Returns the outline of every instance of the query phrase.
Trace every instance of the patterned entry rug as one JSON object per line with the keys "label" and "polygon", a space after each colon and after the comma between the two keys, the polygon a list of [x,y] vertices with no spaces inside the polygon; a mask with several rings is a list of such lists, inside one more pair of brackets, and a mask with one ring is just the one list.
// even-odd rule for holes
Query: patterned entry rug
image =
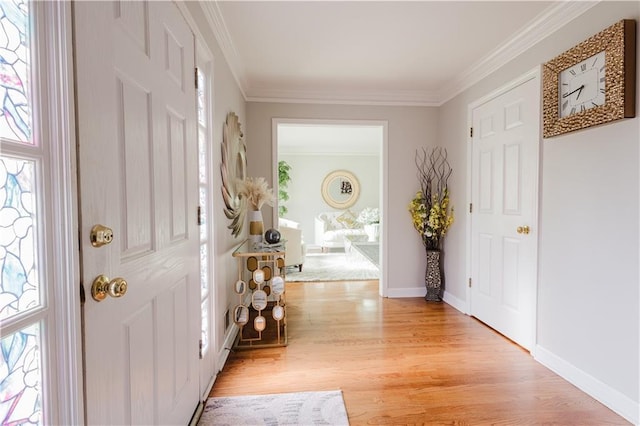
{"label": "patterned entry rug", "polygon": [[202,415],[198,423],[199,426],[220,425],[238,426],[243,425],[349,425],[348,418],[341,390],[334,391],[286,393],[266,395],[210,398],[207,402]]}
{"label": "patterned entry rug", "polygon": [[335,253],[317,254],[313,253],[306,256],[302,272],[299,272],[297,268],[291,268],[287,270],[286,277],[286,281],[292,282],[297,281],[302,282],[347,281],[375,280],[379,278],[379,271],[378,267],[362,256],[358,256],[353,253]]}

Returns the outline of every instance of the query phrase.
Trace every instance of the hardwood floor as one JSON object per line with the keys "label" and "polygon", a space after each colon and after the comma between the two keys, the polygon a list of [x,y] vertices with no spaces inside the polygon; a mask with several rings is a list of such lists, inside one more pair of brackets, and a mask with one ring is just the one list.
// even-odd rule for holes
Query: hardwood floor
{"label": "hardwood floor", "polygon": [[232,353],[214,385],[210,396],[223,396],[342,389],[350,424],[519,425],[523,424],[588,425],[613,425],[628,424],[624,419],[533,360],[529,353],[476,320],[443,303],[425,302],[422,298],[396,299],[379,299],[377,281],[363,282],[287,283],[288,347],[239,351]]}

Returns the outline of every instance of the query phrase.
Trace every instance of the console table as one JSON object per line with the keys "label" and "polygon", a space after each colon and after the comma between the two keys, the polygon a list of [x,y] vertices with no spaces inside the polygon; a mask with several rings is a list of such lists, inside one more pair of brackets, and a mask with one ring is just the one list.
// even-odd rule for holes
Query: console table
{"label": "console table", "polygon": [[238,295],[238,302],[232,313],[233,321],[239,326],[240,330],[234,344],[234,349],[246,349],[283,346],[287,345],[286,309],[285,290],[285,255],[284,242],[276,245],[266,245],[259,249],[251,249],[248,241],[245,241],[233,251],[233,257],[237,258],[238,278],[232,290]]}

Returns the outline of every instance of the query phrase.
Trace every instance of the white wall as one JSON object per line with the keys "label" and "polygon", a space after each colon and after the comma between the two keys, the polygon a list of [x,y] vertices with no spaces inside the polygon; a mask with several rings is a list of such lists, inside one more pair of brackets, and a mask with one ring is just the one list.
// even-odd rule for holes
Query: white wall
{"label": "white wall", "polygon": [[[541,153],[541,183],[539,219],[539,268],[536,355],[540,361],[554,369],[631,420],[638,422],[640,342],[639,260],[640,119],[636,117],[568,134],[543,141]],[[455,172],[450,180],[453,203],[459,207],[466,204],[467,114],[468,104],[559,54],[576,44],[623,18],[640,19],[640,2],[602,2],[522,55],[441,107],[438,112],[438,139],[449,151]],[[466,215],[462,214],[448,236],[445,265],[448,292],[460,301],[467,301]],[[636,101],[636,110],[640,113],[640,102]]]}
{"label": "white wall", "polygon": [[351,155],[287,154],[279,153],[278,158],[287,162],[292,167],[290,173],[292,179],[288,186],[288,191],[290,198],[285,204],[289,211],[284,217],[300,223],[306,245],[318,243],[314,240],[314,218],[320,213],[335,210],[324,202],[321,192],[322,183],[327,174],[336,170],[347,170],[355,175],[360,185],[360,195],[355,205],[348,209],[356,215],[366,207],[379,207],[380,199],[380,157],[372,155],[361,156]]}
{"label": "white wall", "polygon": [[210,210],[213,214],[213,219],[215,252],[212,257],[214,272],[214,284],[216,311],[216,316],[214,320],[216,339],[214,346],[219,354],[226,354],[225,341],[228,331],[224,329],[224,313],[237,303],[237,297],[231,288],[237,279],[237,265],[235,260],[232,256],[232,252],[246,237],[246,228],[241,238],[232,237],[231,232],[227,227],[230,222],[223,213],[224,206],[220,191],[222,184],[219,168],[221,163],[221,147],[224,123],[229,112],[234,112],[238,115],[243,131],[246,135],[246,104],[242,94],[207,23],[199,4],[195,2],[184,2],[196,23],[214,57],[213,86],[213,145],[210,151],[213,155],[213,205]]}
{"label": "white wall", "polygon": [[[272,123],[273,118],[319,119],[334,120],[365,120],[388,121],[388,129],[388,205],[383,207],[386,216],[382,219],[387,227],[388,237],[386,246],[388,256],[389,296],[400,296],[404,295],[425,296],[424,273],[426,263],[424,250],[418,235],[413,228],[407,208],[408,204],[418,189],[418,183],[414,162],[415,150],[436,145],[436,108],[425,107],[361,106],[290,104],[249,102],[247,106],[248,122],[247,136],[249,173],[256,176],[264,176],[273,183],[272,170]],[[270,215],[263,211],[266,220]]]}

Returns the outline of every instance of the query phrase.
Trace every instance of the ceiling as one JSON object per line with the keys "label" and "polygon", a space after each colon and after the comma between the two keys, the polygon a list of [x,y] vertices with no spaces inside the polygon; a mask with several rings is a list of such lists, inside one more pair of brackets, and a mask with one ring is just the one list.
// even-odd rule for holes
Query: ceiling
{"label": "ceiling", "polygon": [[223,1],[204,1],[203,9],[227,61],[247,101],[257,101],[438,106],[445,102],[593,6],[596,2],[569,1]]}

